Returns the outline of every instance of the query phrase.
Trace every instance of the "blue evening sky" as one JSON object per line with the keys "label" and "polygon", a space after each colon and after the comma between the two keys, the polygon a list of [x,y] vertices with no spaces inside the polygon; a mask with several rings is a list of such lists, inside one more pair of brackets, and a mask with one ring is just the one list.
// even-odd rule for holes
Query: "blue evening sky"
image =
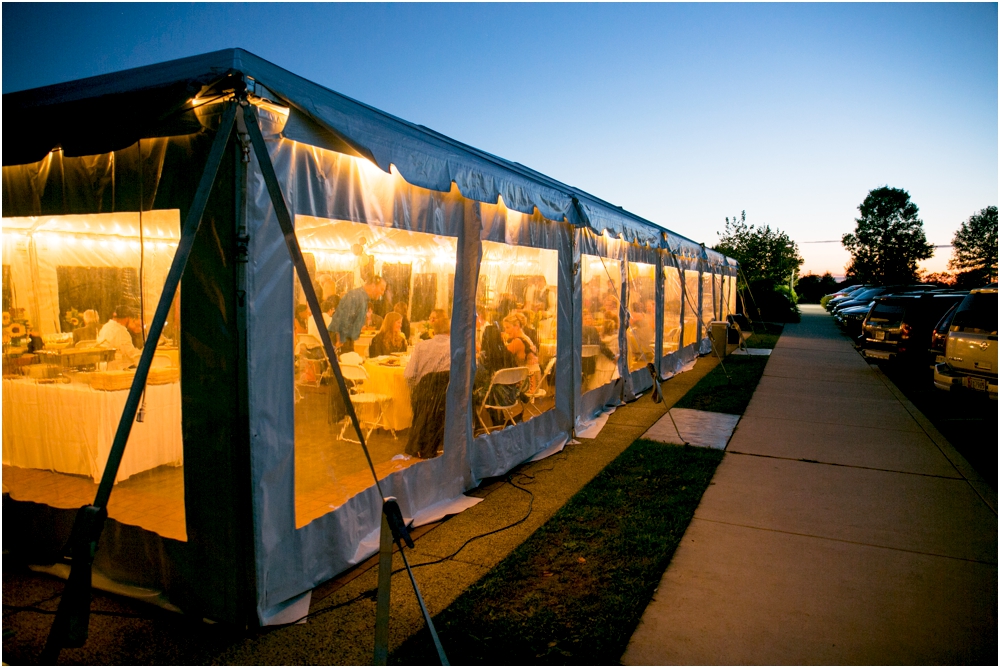
{"label": "blue evening sky", "polygon": [[[548,174],[699,241],[714,244],[726,218],[746,209],[749,222],[781,228],[800,244],[806,271],[841,273],[848,257],[839,244],[805,243],[836,239],[853,229],[857,207],[870,189],[883,185],[905,188],[920,208],[929,241],[946,245],[963,219],[998,200],[998,4],[126,4],[3,4],[3,89],[5,93],[231,47],[241,47],[306,78],[401,117]],[[925,266],[942,271],[950,250],[944,248]]]}

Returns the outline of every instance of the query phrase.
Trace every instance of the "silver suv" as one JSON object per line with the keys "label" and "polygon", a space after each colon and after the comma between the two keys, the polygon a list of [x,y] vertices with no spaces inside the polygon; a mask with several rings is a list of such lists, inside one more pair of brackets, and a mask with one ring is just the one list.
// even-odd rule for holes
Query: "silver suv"
{"label": "silver suv", "polygon": [[934,366],[934,385],[943,390],[962,388],[987,393],[993,399],[997,399],[998,331],[998,287],[994,284],[983,288],[973,290],[958,306],[947,335],[945,346],[945,361]]}

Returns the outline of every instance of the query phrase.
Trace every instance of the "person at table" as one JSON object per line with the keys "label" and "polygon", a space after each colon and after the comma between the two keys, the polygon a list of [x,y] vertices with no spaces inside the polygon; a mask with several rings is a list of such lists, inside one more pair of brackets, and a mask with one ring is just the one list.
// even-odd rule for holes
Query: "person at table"
{"label": "person at table", "polygon": [[417,344],[403,374],[411,390],[411,403],[414,419],[404,451],[408,455],[420,458],[434,458],[443,447],[447,387],[450,379],[450,320],[444,309],[433,309],[428,321],[434,336]]}
{"label": "person at table", "polygon": [[[481,405],[495,373],[500,370],[516,366],[514,358],[507,348],[500,330],[495,323],[486,324],[483,329],[479,351],[477,358],[473,389],[473,397],[474,407],[477,411]],[[514,389],[509,386],[495,386],[493,390],[491,400],[494,405],[512,405],[516,398]],[[492,421],[502,420],[502,415],[490,415]]]}
{"label": "person at table", "polygon": [[342,352],[349,352],[354,350],[354,343],[359,337],[367,319],[370,302],[381,297],[385,292],[386,284],[381,277],[373,276],[363,286],[350,290],[343,295],[334,313],[328,328],[334,343]]}
{"label": "person at table", "polygon": [[[328,328],[333,316],[339,302],[339,298],[335,295],[325,298],[321,304],[321,308],[325,325]],[[307,333],[312,336],[318,341],[321,341],[319,331],[316,325],[315,319],[309,316],[307,322]]]}
{"label": "person at table", "polygon": [[[601,354],[611,361],[615,361],[616,355],[609,347],[594,324],[593,316],[590,312],[585,310],[582,316],[582,336],[581,340],[583,345],[597,345]],[[583,358],[582,363],[582,370],[584,377],[589,376],[594,374],[596,370],[597,360],[596,356]]]}
{"label": "person at table", "polygon": [[370,304],[367,312],[366,319],[363,329],[380,331],[384,318],[376,313],[372,305]]}
{"label": "person at table", "polygon": [[116,353],[115,360],[109,364],[109,369],[124,369],[135,365],[138,361],[141,353],[134,345],[131,333],[141,327],[133,307],[126,305],[118,305],[112,317],[101,329],[97,336],[97,345],[115,349]]}
{"label": "person at table", "polygon": [[407,315],[407,306],[406,302],[400,301],[393,306],[393,310],[402,317],[401,327],[401,331],[404,337],[409,341],[411,336],[411,329],[410,322]]}
{"label": "person at table", "polygon": [[418,342],[413,351],[404,371],[404,377],[411,388],[415,387],[423,376],[429,373],[450,370],[450,320],[444,309],[434,309],[429,316],[428,324],[432,333],[431,338]]}
{"label": "person at table", "polygon": [[511,313],[502,320],[507,350],[512,354],[517,365],[527,367],[529,374],[527,392],[532,393],[537,391],[541,373],[537,349],[535,345],[522,329],[521,320],[516,313]]}
{"label": "person at table", "polygon": [[301,335],[308,333],[308,320],[310,316],[308,304],[297,304],[295,308],[294,314],[293,331],[296,339]]}
{"label": "person at table", "polygon": [[650,313],[646,306],[644,301],[640,300],[633,304],[630,313],[630,330],[629,334],[635,347],[632,354],[636,362],[645,362],[652,361],[655,338],[655,313]]}
{"label": "person at table", "polygon": [[394,311],[389,311],[383,319],[381,329],[372,339],[369,346],[369,357],[375,357],[397,353],[407,352],[407,341],[401,332],[402,322],[402,316]]}
{"label": "person at table", "polygon": [[539,347],[539,343],[537,331],[531,326],[530,313],[527,313],[522,310],[518,310],[510,314],[517,318],[521,326],[521,330],[530,340],[537,351]]}
{"label": "person at table", "polygon": [[87,309],[82,313],[84,325],[73,330],[73,338],[74,344],[84,341],[96,341],[100,330],[99,315],[97,311],[92,309]]}

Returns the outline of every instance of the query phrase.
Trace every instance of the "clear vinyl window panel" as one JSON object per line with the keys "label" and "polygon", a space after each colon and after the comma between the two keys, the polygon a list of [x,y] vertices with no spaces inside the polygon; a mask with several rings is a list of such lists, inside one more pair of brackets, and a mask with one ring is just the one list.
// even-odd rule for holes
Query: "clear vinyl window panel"
{"label": "clear vinyl window panel", "polygon": [[628,348],[628,369],[632,371],[644,368],[655,359],[655,344],[656,332],[655,328],[656,310],[655,279],[656,266],[651,264],[628,262],[629,298],[628,304],[629,322],[626,339]]}
{"label": "clear vinyl window panel", "polygon": [[730,278],[728,286],[729,304],[729,313],[737,313],[737,277],[734,276]]}
{"label": "clear vinyl window panel", "polygon": [[473,386],[473,423],[476,436],[492,432],[529,420],[554,407],[556,382],[558,251],[484,241],[476,301],[476,370]]}
{"label": "clear vinyl window panel", "polygon": [[684,269],[684,318],[683,345],[686,346],[695,343],[699,340],[699,272]]}
{"label": "clear vinyl window panel", "polygon": [[582,392],[602,386],[618,378],[619,339],[620,321],[620,299],[622,284],[622,261],[584,254],[581,258],[582,304]]}
{"label": "clear vinyl window panel", "polygon": [[[142,348],[150,343],[145,340],[179,239],[180,219],[178,210],[3,219],[3,481],[13,498],[65,509],[91,504],[104,471]],[[180,541],[187,540],[184,502],[179,343],[179,288],[160,338],[145,390],[141,421],[134,421],[108,508],[110,518]]]}
{"label": "clear vinyl window panel", "polygon": [[702,273],[702,313],[701,317],[703,329],[703,335],[707,336],[708,327],[710,322],[715,319],[715,313],[714,308],[715,306],[713,284],[713,274],[709,273]]}
{"label": "clear vinyl window panel", "polygon": [[664,300],[663,323],[663,356],[677,351],[680,345],[681,327],[681,318],[683,295],[683,288],[681,272],[674,267],[664,266]]}
{"label": "clear vinyl window panel", "polygon": [[[453,238],[391,228],[297,215],[296,234],[322,310],[323,325],[330,334],[379,478],[440,454],[444,447],[446,393],[450,379],[451,344],[450,334],[457,247]],[[296,527],[303,527],[375,483],[322,347],[319,331],[296,275],[293,290],[293,311],[287,315],[294,334],[294,367]]]}

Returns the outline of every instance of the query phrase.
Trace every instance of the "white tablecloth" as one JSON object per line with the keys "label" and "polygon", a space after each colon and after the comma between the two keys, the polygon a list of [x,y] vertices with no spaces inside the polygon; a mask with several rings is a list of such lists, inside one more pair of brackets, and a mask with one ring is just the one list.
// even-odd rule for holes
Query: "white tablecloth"
{"label": "white tablecloth", "polygon": [[[101,479],[126,400],[129,391],[97,391],[84,384],[37,384],[31,381],[4,379],[3,384],[3,435],[2,458],[5,465],[49,470],[89,476],[96,482]],[[122,481],[135,474],[165,464],[180,465],[183,461],[180,383],[147,386],[145,420],[133,424],[116,481]]]}

